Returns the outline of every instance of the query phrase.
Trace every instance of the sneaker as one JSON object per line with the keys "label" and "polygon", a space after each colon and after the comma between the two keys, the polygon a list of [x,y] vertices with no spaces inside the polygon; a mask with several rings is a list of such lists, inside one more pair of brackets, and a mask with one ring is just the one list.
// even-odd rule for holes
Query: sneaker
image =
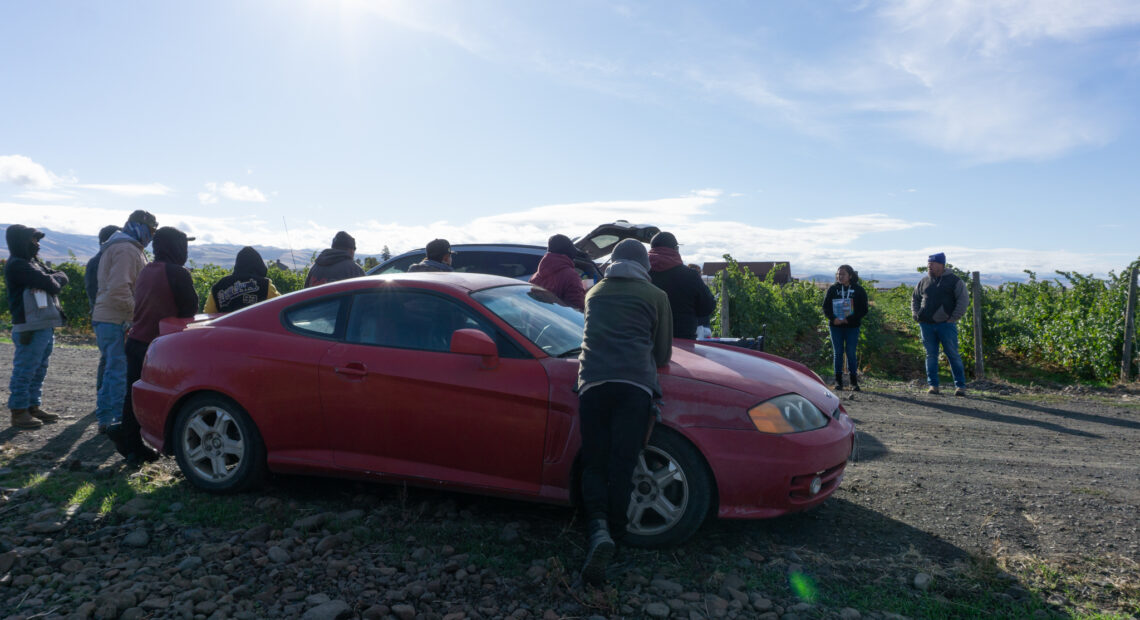
{"label": "sneaker", "polygon": [[32,416],[44,423],[54,423],[61,417],[57,414],[44,411],[37,405],[33,405],[28,408],[28,413]]}
{"label": "sneaker", "polygon": [[855,392],[859,392],[861,391],[860,386],[856,383],[852,383],[851,387],[851,391]]}
{"label": "sneaker", "polygon": [[965,388],[960,387],[955,389],[955,396],[963,397],[966,396],[966,392]]}
{"label": "sneaker", "polygon": [[837,382],[834,387],[834,391],[842,391],[843,387],[842,383]]}
{"label": "sneaker", "polygon": [[936,394],[934,395],[940,394],[940,390],[938,386],[930,386],[927,391],[928,394]]}
{"label": "sneaker", "polygon": [[606,577],[606,569],[609,565],[615,551],[615,544],[609,533],[607,524],[604,519],[597,519],[591,525],[591,532],[589,538],[589,549],[581,571],[581,580],[583,584],[596,586],[604,584]]}
{"label": "sneaker", "polygon": [[125,442],[124,432],[121,423],[113,423],[105,425],[100,425],[98,429],[98,433],[105,435],[112,442],[116,449],[121,454],[124,452]]}

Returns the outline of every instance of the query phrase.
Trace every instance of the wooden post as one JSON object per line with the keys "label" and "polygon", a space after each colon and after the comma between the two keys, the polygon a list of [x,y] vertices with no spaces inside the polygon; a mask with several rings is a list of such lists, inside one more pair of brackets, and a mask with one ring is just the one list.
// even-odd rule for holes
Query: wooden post
{"label": "wooden post", "polygon": [[982,338],[982,288],[980,282],[980,274],[977,270],[972,273],[972,297],[974,326],[974,336],[975,380],[980,380],[984,378],[984,354]]}
{"label": "wooden post", "polygon": [[1130,370],[1132,358],[1132,343],[1135,334],[1134,327],[1134,317],[1137,295],[1137,267],[1132,267],[1130,271],[1129,288],[1125,316],[1125,329],[1122,361],[1121,366],[1121,381],[1126,382],[1130,380]]}
{"label": "wooden post", "polygon": [[731,337],[729,310],[730,304],[729,295],[727,290],[727,286],[722,286],[720,297],[718,301],[719,305],[720,329],[720,337]]}

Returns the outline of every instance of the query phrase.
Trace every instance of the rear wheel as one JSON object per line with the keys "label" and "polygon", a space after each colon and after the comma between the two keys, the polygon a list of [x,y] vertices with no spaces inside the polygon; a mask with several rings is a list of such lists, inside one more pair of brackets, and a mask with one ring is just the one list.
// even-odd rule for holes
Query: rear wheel
{"label": "rear wheel", "polygon": [[625,542],[636,547],[656,547],[677,545],[689,538],[699,530],[711,508],[713,482],[705,461],[693,445],[674,432],[658,426],[653,432],[649,444],[642,452],[633,476],[634,488],[627,514],[629,522]]}
{"label": "rear wheel", "polygon": [[233,401],[217,395],[205,395],[191,399],[180,410],[174,426],[174,451],[179,467],[190,482],[199,488],[216,493],[230,493],[247,489],[259,483],[266,472],[266,452],[261,436],[249,415]]}

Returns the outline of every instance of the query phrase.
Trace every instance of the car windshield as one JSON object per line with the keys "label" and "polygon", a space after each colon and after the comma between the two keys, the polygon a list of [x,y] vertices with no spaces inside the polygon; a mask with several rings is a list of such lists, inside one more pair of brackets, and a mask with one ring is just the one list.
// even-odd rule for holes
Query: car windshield
{"label": "car windshield", "polygon": [[584,318],[581,312],[564,304],[552,293],[541,288],[527,285],[497,287],[476,292],[471,296],[548,354],[555,357],[576,355],[580,349],[583,336]]}

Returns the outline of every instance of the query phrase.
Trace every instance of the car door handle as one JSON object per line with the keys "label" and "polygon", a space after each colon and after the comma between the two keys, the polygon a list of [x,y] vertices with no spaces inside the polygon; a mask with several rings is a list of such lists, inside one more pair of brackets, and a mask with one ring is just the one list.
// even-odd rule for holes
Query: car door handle
{"label": "car door handle", "polygon": [[363,377],[368,374],[364,364],[357,362],[347,364],[343,367],[338,367],[334,368],[334,373],[350,377]]}

